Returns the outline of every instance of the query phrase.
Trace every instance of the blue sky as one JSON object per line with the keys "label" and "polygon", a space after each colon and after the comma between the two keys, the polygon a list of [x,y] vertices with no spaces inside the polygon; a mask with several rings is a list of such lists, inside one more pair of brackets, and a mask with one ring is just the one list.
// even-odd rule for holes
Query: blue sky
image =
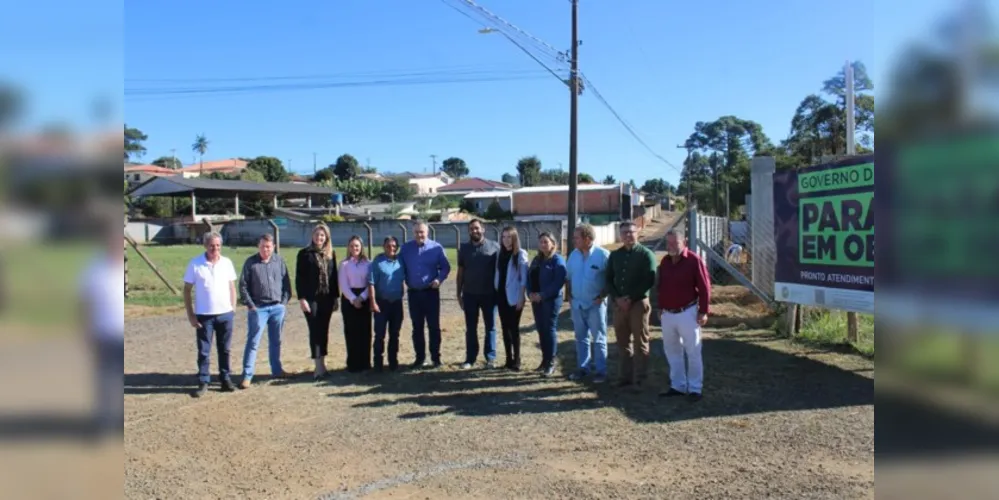
{"label": "blue sky", "polygon": [[[437,0],[243,1],[128,2],[123,15],[111,7],[42,0],[13,7],[36,16],[44,12],[49,30],[61,33],[58,39],[47,38],[13,16],[0,23],[4,36],[31,40],[26,50],[2,49],[6,76],[28,86],[34,94],[30,124],[56,119],[85,124],[93,97],[107,94],[123,105],[117,117],[149,134],[147,162],[174,151],[183,162],[192,163],[191,143],[202,132],[212,141],[207,159],[263,155],[278,156],[296,172],[312,172],[314,152],[321,168],[345,152],[384,171],[430,170],[432,154],[466,159],[474,175],[495,178],[514,169],[518,157],[537,154],[546,168],[568,167],[568,97],[566,88],[550,76],[534,80],[405,86],[339,88],[160,98],[121,98],[122,89],[154,86],[146,80],[278,77],[436,71],[485,70],[504,75],[541,69],[501,35],[478,35],[479,26]],[[901,40],[922,33],[947,5],[943,0],[814,2],[802,0],[679,2],[663,0],[580,0],[580,69],[651,147],[679,168],[686,153],[675,148],[690,134],[695,123],[730,114],[760,122],[773,141],[785,138],[796,104],[851,59],[865,62],[877,85]],[[579,170],[600,178],[609,174],[623,181],[662,177],[675,184],[679,174],[640,146],[590,92],[580,98]],[[480,4],[560,50],[569,46],[568,0],[479,0]],[[204,86],[204,82],[174,83],[170,86]]]}

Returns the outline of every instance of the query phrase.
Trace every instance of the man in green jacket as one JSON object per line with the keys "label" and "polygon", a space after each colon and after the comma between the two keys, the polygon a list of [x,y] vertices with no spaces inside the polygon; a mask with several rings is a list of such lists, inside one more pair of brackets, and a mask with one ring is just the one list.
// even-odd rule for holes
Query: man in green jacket
{"label": "man in green jacket", "polygon": [[638,228],[632,221],[624,221],[619,226],[622,247],[612,252],[606,275],[608,294],[614,311],[613,322],[620,355],[620,379],[618,385],[623,387],[642,382],[647,377],[650,348],[650,334],[649,321],[651,309],[649,293],[655,282],[656,266],[656,258],[652,251],[637,241]]}

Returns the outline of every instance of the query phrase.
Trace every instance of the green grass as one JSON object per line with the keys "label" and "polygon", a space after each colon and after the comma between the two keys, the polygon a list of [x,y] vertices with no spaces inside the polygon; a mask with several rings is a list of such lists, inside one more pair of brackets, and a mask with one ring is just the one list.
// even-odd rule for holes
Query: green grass
{"label": "green grass", "polygon": [[[133,249],[129,248],[128,253],[129,284],[130,296],[126,303],[140,306],[159,307],[179,306],[183,304],[183,296],[173,295],[165,285]],[[182,293],[183,287],[183,274],[190,259],[204,251],[202,246],[194,245],[186,245],[166,246],[153,245],[141,247],[143,251],[177,290]],[[222,254],[231,259],[238,274],[245,259],[257,252],[256,247],[239,247],[235,248],[223,248]],[[285,248],[281,253],[288,265],[292,276],[292,282],[294,287],[294,266],[298,248]],[[447,248],[445,253],[452,266],[452,279],[456,270],[456,249]],[[336,247],[337,258],[342,259],[346,254],[345,247]],[[380,248],[373,248],[375,255],[381,253]]]}
{"label": "green grass", "polygon": [[95,253],[97,247],[80,244],[49,243],[45,244],[18,245],[4,248],[0,251],[0,283],[4,302],[0,311],[0,325],[14,325],[46,328],[76,326],[78,297],[77,288],[82,272]]}
{"label": "green grass", "polygon": [[867,356],[874,356],[874,319],[873,315],[858,314],[858,341],[851,344],[847,339],[847,313],[842,311],[834,311],[812,308],[807,308],[803,314],[801,329],[795,339],[805,343],[828,347],[851,347],[860,353]]}
{"label": "green grass", "polygon": [[895,349],[899,352],[892,353],[892,364],[910,374],[922,379],[953,382],[980,388],[999,394],[999,338],[992,335],[975,338],[953,332],[896,333],[896,335],[907,335],[905,342],[899,342]]}

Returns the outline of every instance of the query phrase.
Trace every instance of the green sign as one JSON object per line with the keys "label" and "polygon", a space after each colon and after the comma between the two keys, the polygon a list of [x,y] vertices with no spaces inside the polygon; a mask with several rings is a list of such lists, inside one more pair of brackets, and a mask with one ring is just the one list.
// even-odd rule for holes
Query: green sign
{"label": "green sign", "polygon": [[871,191],[828,196],[801,198],[799,202],[800,239],[799,246],[799,262],[804,264],[835,265],[850,267],[874,267],[874,243],[875,239],[873,202],[875,194]]}

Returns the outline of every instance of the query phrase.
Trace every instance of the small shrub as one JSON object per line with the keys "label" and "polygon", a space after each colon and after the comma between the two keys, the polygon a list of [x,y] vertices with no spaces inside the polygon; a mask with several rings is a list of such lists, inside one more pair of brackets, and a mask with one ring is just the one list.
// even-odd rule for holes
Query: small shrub
{"label": "small shrub", "polygon": [[320,221],[327,223],[343,222],[346,220],[343,216],[332,214],[328,215],[324,215],[320,217]]}

